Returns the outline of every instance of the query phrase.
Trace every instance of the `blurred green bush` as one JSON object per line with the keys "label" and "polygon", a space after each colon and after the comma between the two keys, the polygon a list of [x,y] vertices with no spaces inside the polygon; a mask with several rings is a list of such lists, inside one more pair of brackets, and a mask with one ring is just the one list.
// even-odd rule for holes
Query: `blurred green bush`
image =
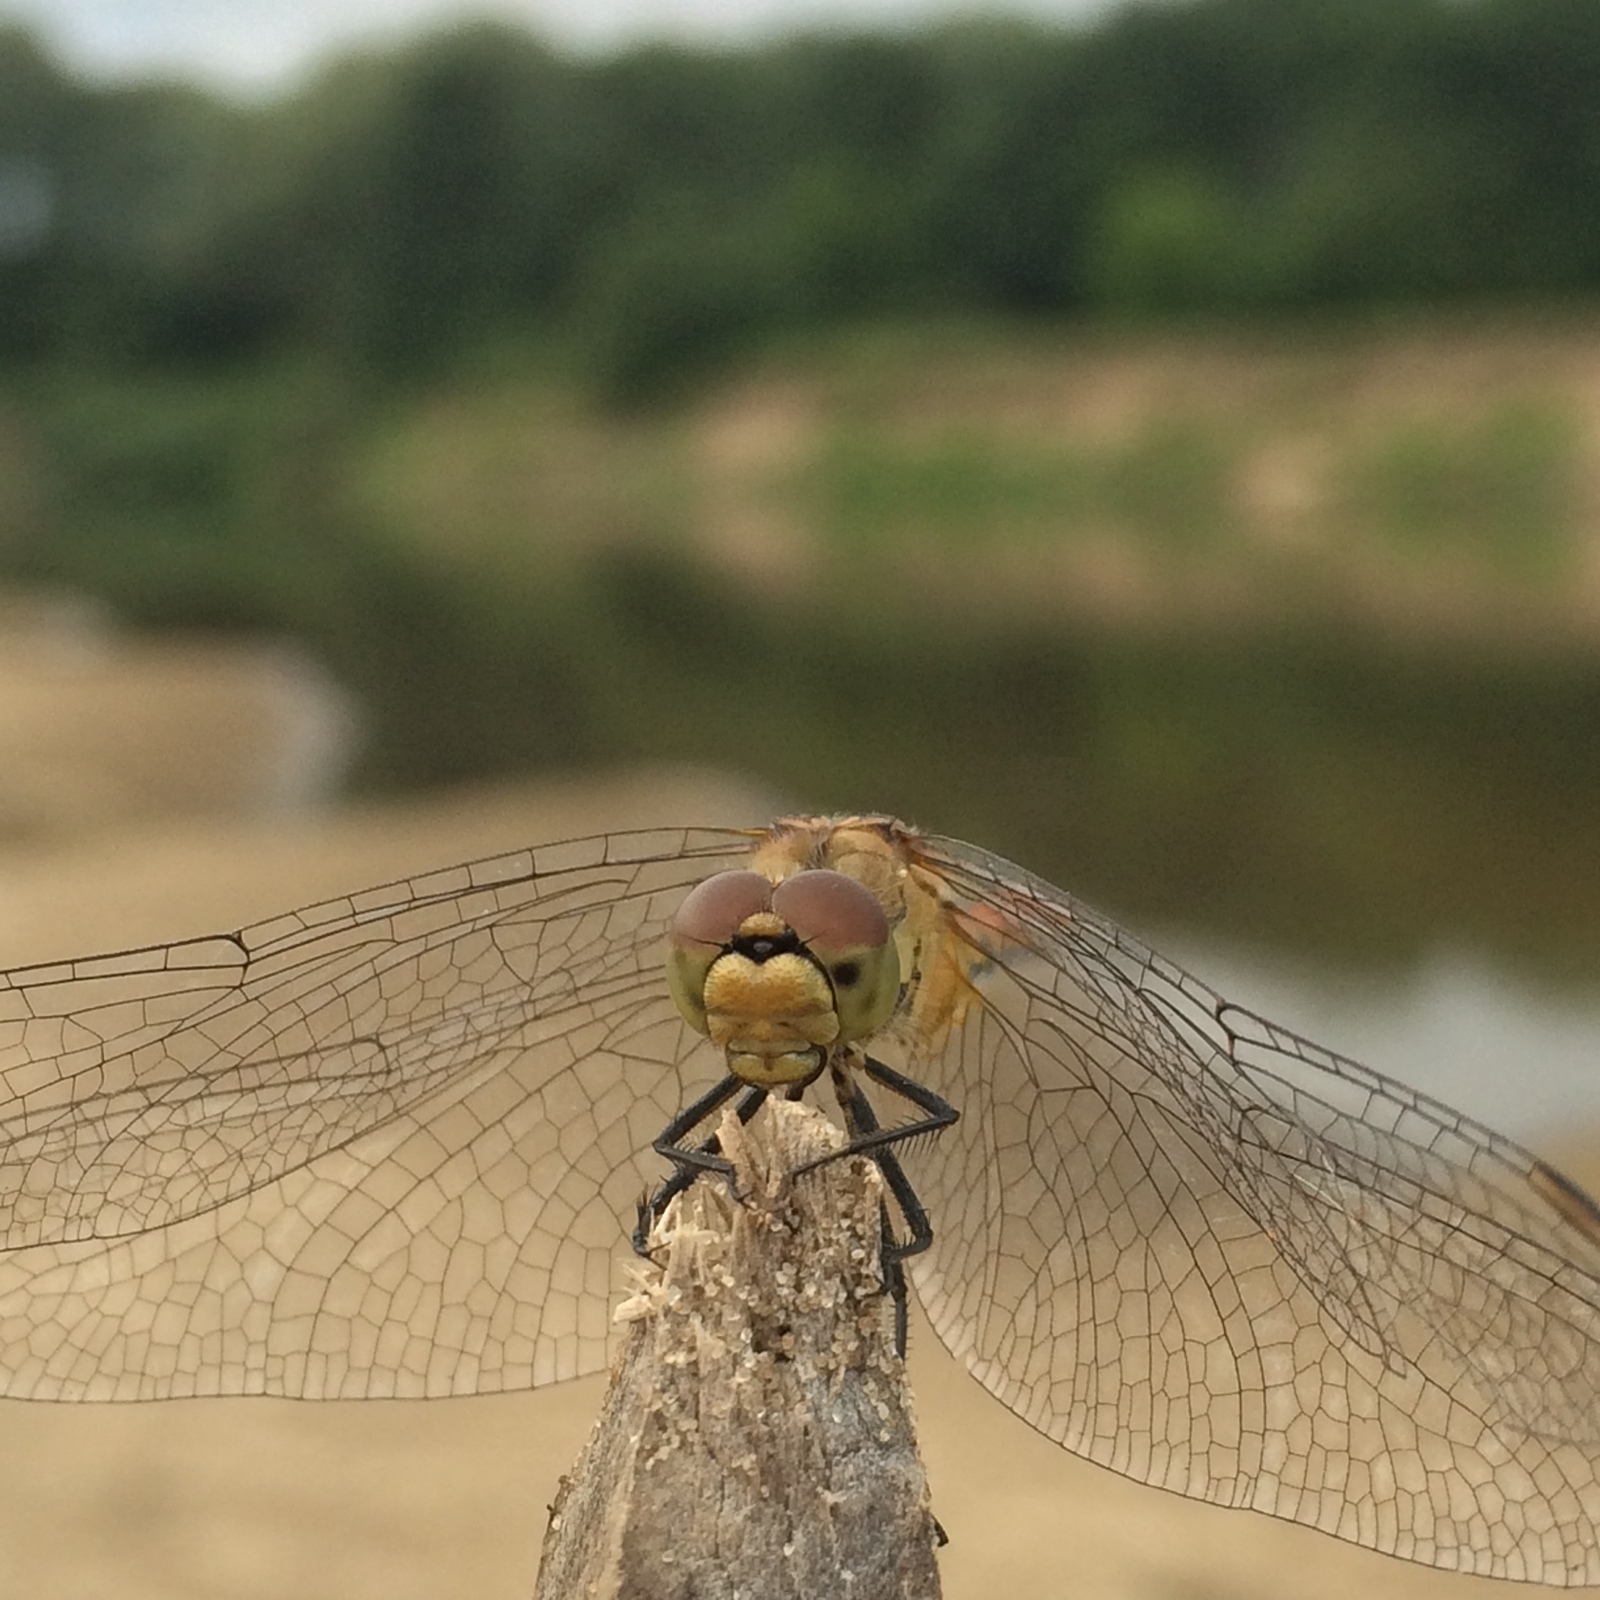
{"label": "blurred green bush", "polygon": [[1234,447],[1222,428],[1176,418],[1158,420],[1125,440],[1044,444],[1008,437],[1003,429],[949,431],[913,442],[873,426],[841,426],[791,479],[788,493],[839,551],[858,559],[892,546],[1005,547],[1021,540],[1059,544],[1088,535],[1119,535],[1172,551],[1201,549],[1216,537],[1227,515],[1228,481]]}
{"label": "blurred green bush", "polygon": [[1550,0],[1196,0],[1116,11],[1080,29],[976,20],[913,34],[805,37],[737,52],[641,47],[605,60],[562,58],[511,27],[479,25],[331,66],[302,90],[269,105],[235,106],[178,85],[111,87],[74,81],[19,28],[0,29],[0,363],[17,365],[237,365],[316,349],[386,383],[433,378],[508,342],[562,364],[614,400],[634,404],[772,332],[889,312],[1154,314],[1463,297],[1585,294],[1600,280],[1600,8]]}
{"label": "blurred green bush", "polygon": [[1579,505],[1578,467],[1582,448],[1580,421],[1569,411],[1527,400],[1498,403],[1486,413],[1454,422],[1414,420],[1387,428],[1346,465],[1345,515],[1376,525],[1398,547],[1426,551],[1449,547],[1464,555],[1483,556],[1511,578],[1548,582],[1566,574]]}

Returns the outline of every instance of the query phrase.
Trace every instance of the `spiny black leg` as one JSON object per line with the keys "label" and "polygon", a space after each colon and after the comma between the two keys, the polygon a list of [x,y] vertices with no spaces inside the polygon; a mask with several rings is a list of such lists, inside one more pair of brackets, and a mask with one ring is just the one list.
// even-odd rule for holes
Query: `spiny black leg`
{"label": "spiny black leg", "polygon": [[691,1176],[701,1171],[732,1172],[731,1165],[716,1153],[719,1148],[714,1136],[695,1148],[684,1147],[679,1143],[744,1086],[744,1081],[731,1073],[726,1075],[672,1119],[652,1143],[653,1149],[680,1169],[689,1171]]}
{"label": "spiny black leg", "polygon": [[881,1224],[884,1241],[881,1257],[885,1283],[885,1291],[891,1299],[894,1321],[894,1339],[896,1354],[903,1362],[906,1358],[908,1346],[908,1308],[909,1294],[903,1262],[891,1255],[892,1236],[886,1208],[882,1208]]}
{"label": "spiny black leg", "polygon": [[[843,1156],[862,1138],[882,1130],[869,1100],[845,1070],[836,1068],[833,1074],[833,1085],[843,1111],[851,1143],[838,1152]],[[915,1238],[919,1219],[926,1226],[925,1214],[898,1161],[889,1150],[869,1147],[866,1153],[880,1168],[898,1204],[905,1210],[908,1203],[915,1216],[907,1216]],[[923,1244],[901,1247],[890,1233],[886,1207],[884,1213],[885,1237],[884,1241],[885,1261],[898,1261],[909,1255],[919,1253],[931,1242],[931,1232]]]}
{"label": "spiny black leg", "polygon": [[[925,1134],[933,1135],[959,1120],[959,1112],[935,1092],[866,1055],[860,1063],[867,1074],[927,1113],[927,1119],[890,1130],[878,1130],[874,1119],[872,1130],[863,1130],[862,1145],[877,1162],[909,1228],[911,1239],[895,1247],[897,1261],[928,1250],[934,1238],[925,1209],[895,1155],[885,1144]],[[852,1084],[853,1093],[866,1101],[858,1086]],[[873,1134],[880,1140],[874,1147]]]}
{"label": "spiny black leg", "polygon": [[[894,1139],[936,1132],[958,1120],[959,1113],[936,1093],[864,1055],[858,1064],[875,1079],[927,1113],[927,1121],[900,1129],[882,1130],[871,1105],[843,1061],[833,1062],[832,1079],[851,1140],[838,1154],[848,1153],[852,1148],[866,1153],[877,1165],[912,1234],[903,1245],[893,1237],[887,1205],[880,1205],[881,1251],[885,1293],[891,1297],[894,1310],[895,1346],[898,1357],[906,1359],[908,1338],[908,1289],[903,1260],[930,1247],[934,1237],[925,1209],[889,1145]],[[948,1535],[937,1518],[932,1519],[936,1549],[949,1544]]]}
{"label": "spiny black leg", "polygon": [[[880,1201],[880,1262],[884,1288],[893,1303],[896,1353],[904,1360],[908,1335],[908,1292],[904,1270],[890,1221],[887,1205]],[[870,1103],[842,1064],[835,1062],[832,1073],[832,1083],[843,1114],[850,1140],[878,1130],[879,1125]],[[883,1171],[882,1151],[873,1152],[874,1163]]]}
{"label": "spiny black leg", "polygon": [[[867,1153],[878,1167],[912,1235],[905,1243],[895,1239],[886,1205],[880,1206],[881,1230],[880,1254],[885,1290],[893,1302],[896,1353],[905,1358],[908,1335],[908,1295],[903,1260],[928,1249],[934,1237],[925,1210],[895,1154],[874,1136],[884,1133],[868,1100],[843,1063],[834,1063],[833,1082],[845,1119],[851,1142],[837,1154],[844,1154],[853,1149]],[[946,1127],[955,1114],[952,1109],[950,1118],[935,1122],[935,1127]],[[916,1133],[917,1127],[887,1132]],[[941,1105],[945,1104],[928,1091],[928,1098]],[[915,1103],[930,1110],[920,1098]]]}
{"label": "spiny black leg", "polygon": [[747,1124],[768,1096],[767,1088],[745,1085],[745,1081],[730,1073],[677,1115],[651,1145],[677,1168],[639,1208],[632,1243],[636,1254],[648,1258],[648,1234],[670,1200],[687,1189],[701,1172],[715,1172],[731,1177],[734,1169],[720,1154],[720,1143],[714,1134],[693,1149],[682,1146],[681,1141],[744,1086],[748,1090],[735,1109],[740,1122]]}
{"label": "spiny black leg", "polygon": [[[831,1161],[854,1154],[867,1153],[875,1157],[894,1144],[941,1131],[959,1120],[959,1112],[947,1101],[929,1088],[864,1054],[848,1065],[858,1065],[872,1078],[927,1114],[923,1119],[888,1128],[881,1128],[873,1117],[870,1126],[839,1149],[796,1168],[796,1176]],[[841,1097],[841,1104],[860,1093],[846,1076],[847,1088]],[[834,1064],[834,1082],[838,1088],[841,1066]]]}

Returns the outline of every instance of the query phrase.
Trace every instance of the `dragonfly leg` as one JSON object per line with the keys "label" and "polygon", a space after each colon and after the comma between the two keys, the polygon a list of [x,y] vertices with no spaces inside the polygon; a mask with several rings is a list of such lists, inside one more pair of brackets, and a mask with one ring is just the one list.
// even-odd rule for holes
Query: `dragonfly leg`
{"label": "dragonfly leg", "polygon": [[[885,1293],[890,1296],[894,1309],[896,1353],[905,1358],[908,1332],[908,1292],[903,1261],[928,1249],[934,1239],[926,1211],[890,1145],[906,1138],[937,1131],[957,1120],[958,1113],[936,1094],[866,1057],[861,1064],[869,1074],[928,1113],[924,1121],[893,1129],[882,1129],[868,1099],[842,1062],[834,1064],[833,1081],[850,1138],[847,1144],[824,1161],[853,1153],[866,1153],[878,1167],[906,1223],[910,1237],[903,1241],[895,1238],[886,1204],[880,1206],[882,1263]],[[820,1160],[797,1169],[797,1174],[821,1164]]]}
{"label": "dragonfly leg", "polygon": [[[796,1169],[796,1175],[833,1160],[854,1154],[878,1155],[894,1144],[939,1132],[958,1121],[960,1114],[949,1102],[929,1088],[863,1054],[851,1062],[835,1061],[832,1066],[834,1086],[848,1120],[854,1107],[866,1107],[866,1115],[845,1146]],[[881,1128],[862,1094],[849,1075],[850,1066],[858,1066],[872,1078],[926,1114],[921,1119],[887,1128]]]}
{"label": "dragonfly leg", "polygon": [[[702,1172],[716,1172],[732,1180],[733,1166],[720,1155],[720,1142],[714,1134],[694,1148],[680,1143],[744,1086],[744,1081],[730,1073],[676,1116],[653,1142],[652,1147],[677,1168],[647,1200],[640,1201],[632,1243],[635,1253],[648,1259],[648,1234],[672,1198],[686,1190]],[[748,1123],[767,1098],[768,1089],[750,1085],[735,1110],[741,1123]]]}

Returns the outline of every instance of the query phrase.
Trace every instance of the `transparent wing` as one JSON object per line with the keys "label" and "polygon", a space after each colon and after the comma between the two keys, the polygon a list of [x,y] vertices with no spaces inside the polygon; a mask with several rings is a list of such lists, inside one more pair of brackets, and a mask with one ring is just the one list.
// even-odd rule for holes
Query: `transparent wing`
{"label": "transparent wing", "polygon": [[604,1364],[612,1255],[650,1178],[641,1155],[695,1084],[716,1076],[718,1063],[678,1021],[659,978],[661,928],[689,886],[749,849],[738,834],[675,830],[600,837],[489,860],[319,905],[228,936],[0,975],[0,1394],[60,1399],[251,1393],[320,1397],[475,1393],[549,1382]]}
{"label": "transparent wing", "polygon": [[1584,1194],[1526,1151],[1438,1103],[1241,1011],[1059,891],[972,847],[931,839],[924,862],[968,908],[973,979],[984,1003],[913,1069],[962,1109],[963,1120],[912,1159],[937,1240],[913,1266],[919,1291],[943,1340],[1010,1409],[1069,1449],[1138,1479],[1206,1500],[1270,1512],[1379,1550],[1453,1570],[1564,1584],[1600,1583],[1600,1212]]}

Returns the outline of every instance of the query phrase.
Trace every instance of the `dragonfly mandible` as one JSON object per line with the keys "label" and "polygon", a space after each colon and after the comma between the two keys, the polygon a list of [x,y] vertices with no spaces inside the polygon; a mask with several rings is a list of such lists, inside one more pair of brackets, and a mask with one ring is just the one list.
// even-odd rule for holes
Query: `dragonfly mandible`
{"label": "dragonfly mandible", "polygon": [[[1230,1004],[1070,895],[988,852],[881,817],[785,818],[768,829],[634,831],[538,847],[321,903],[234,933],[0,974],[0,1394],[61,1401],[253,1394],[314,1398],[444,1396],[529,1388],[600,1369],[607,1361],[616,1262],[669,1153],[680,1188],[717,1163],[715,1145],[684,1143],[716,1096],[801,1092],[827,1074],[853,1139],[883,1162],[906,1235],[888,1234],[887,1288],[907,1272],[939,1338],[1012,1411],[1071,1451],[1143,1481],[1226,1506],[1252,1507],[1421,1564],[1556,1584],[1600,1583],[1600,1208],[1556,1169],[1466,1116]],[[712,969],[732,953],[752,970],[783,953],[798,1001],[775,1007],[758,971],[712,992]],[[842,912],[809,874],[836,874],[867,890]],[[730,900],[699,887],[725,873],[746,874]]]}

